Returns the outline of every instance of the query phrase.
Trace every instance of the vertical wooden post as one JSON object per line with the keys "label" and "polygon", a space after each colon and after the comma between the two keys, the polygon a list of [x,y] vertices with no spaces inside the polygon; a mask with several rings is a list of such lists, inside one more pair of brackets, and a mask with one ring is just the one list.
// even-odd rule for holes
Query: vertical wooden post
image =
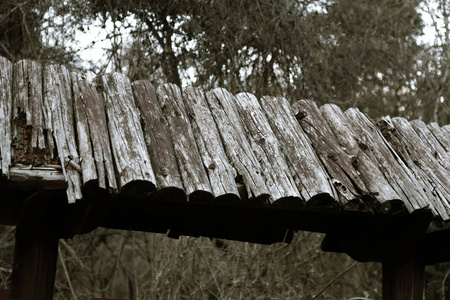
{"label": "vertical wooden post", "polygon": [[67,199],[63,198],[61,194],[48,192],[39,192],[29,197],[25,202],[20,214],[21,218],[20,222],[16,229],[16,241],[9,299],[24,300],[52,300],[53,296],[54,284],[58,251],[58,247],[61,228],[61,223],[58,219],[62,212],[58,210],[58,203],[67,203]]}
{"label": "vertical wooden post", "polygon": [[16,235],[16,242],[10,292],[10,299],[31,300],[49,300],[53,299],[53,294],[59,239],[55,231],[47,226],[38,226],[34,227],[28,226],[17,226]]}
{"label": "vertical wooden post", "polygon": [[413,300],[421,300],[425,299],[425,285],[424,274],[425,265],[421,255],[407,254],[403,257],[401,256],[385,258],[382,263],[383,273],[383,300],[394,300],[398,299]]}

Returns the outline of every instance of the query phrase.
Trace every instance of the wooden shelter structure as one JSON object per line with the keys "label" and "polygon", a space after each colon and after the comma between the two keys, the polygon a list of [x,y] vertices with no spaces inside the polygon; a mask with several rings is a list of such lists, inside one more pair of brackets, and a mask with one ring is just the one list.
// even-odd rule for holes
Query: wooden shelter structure
{"label": "wooden shelter structure", "polygon": [[165,233],[172,237],[183,235],[213,237],[267,244],[290,241],[297,229],[326,233],[322,246],[325,251],[343,252],[360,261],[379,261],[383,263],[383,299],[424,299],[424,265],[450,261],[450,232],[445,225],[450,218],[450,127],[386,117],[375,123],[356,108],[342,112],[336,105],[327,104],[319,108],[313,101],[301,100],[291,106],[285,98],[265,96],[260,99],[249,93],[232,94],[221,88],[206,92],[189,86],[183,90],[173,84],[164,84],[155,89],[149,81],[131,81],[119,73],[103,75],[71,73],[62,65],[43,66],[27,59],[14,63],[0,57],[0,223],[17,226],[15,258],[10,295],[10,299],[52,299],[58,244],[58,239],[88,232],[98,226]]}

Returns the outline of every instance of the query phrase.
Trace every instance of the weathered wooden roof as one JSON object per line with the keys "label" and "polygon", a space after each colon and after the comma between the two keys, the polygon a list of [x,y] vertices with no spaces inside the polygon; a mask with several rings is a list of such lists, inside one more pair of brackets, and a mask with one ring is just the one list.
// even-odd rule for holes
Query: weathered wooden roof
{"label": "weathered wooden roof", "polygon": [[14,63],[0,57],[0,172],[3,176],[0,188],[66,188],[69,203],[82,198],[84,190],[95,186],[116,194],[134,195],[150,201],[181,201],[233,205],[249,204],[292,210],[333,207],[356,212],[390,214],[404,207],[409,213],[429,208],[437,218],[448,221],[450,216],[450,125],[439,127],[436,123],[426,124],[419,120],[409,122],[405,119],[385,117],[376,123],[357,109],[350,109],[344,112],[336,105],[328,104],[318,107],[313,101],[301,100],[291,105],[285,98],[264,96],[260,99],[249,93],[232,94],[222,88],[206,91],[191,86],[182,90],[173,84],[165,84],[155,89],[149,81],[131,82],[126,76],[116,73],[105,75],[71,73],[63,66],[44,66],[32,61],[24,60]]}

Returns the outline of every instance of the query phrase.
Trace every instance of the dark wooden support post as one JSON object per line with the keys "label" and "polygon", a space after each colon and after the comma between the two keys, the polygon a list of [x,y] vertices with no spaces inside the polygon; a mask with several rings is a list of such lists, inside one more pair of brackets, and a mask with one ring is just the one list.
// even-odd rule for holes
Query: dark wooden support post
{"label": "dark wooden support post", "polygon": [[55,201],[59,197],[59,202],[68,201],[56,194],[46,193],[38,193],[28,198],[25,203],[21,211],[21,219],[16,229],[16,241],[9,299],[26,300],[49,300],[53,299],[53,294],[60,233],[60,225],[57,219],[58,212],[55,209]]}
{"label": "dark wooden support post", "polygon": [[49,300],[53,299],[53,294],[59,238],[51,228],[40,226],[33,227],[25,226],[18,226],[16,232],[16,241],[13,270],[11,280],[10,299],[37,300]]}
{"label": "dark wooden support post", "polygon": [[426,257],[425,244],[425,233],[431,221],[432,215],[428,210],[410,215],[406,214],[394,218],[381,216],[370,226],[363,226],[360,231],[327,233],[321,247],[325,251],[345,253],[354,259],[362,262],[375,261],[382,263],[383,273],[383,300],[423,300],[425,293],[425,264],[431,259]]}
{"label": "dark wooden support post", "polygon": [[422,255],[407,255],[403,257],[394,257],[386,258],[382,261],[383,269],[383,300],[394,300],[398,299],[413,300],[421,300],[425,299],[425,286],[424,273],[425,265],[423,261]]}

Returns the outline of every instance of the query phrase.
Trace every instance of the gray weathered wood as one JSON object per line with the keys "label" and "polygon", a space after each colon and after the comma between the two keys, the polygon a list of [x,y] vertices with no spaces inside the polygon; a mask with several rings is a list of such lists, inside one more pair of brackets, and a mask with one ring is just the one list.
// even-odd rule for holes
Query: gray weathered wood
{"label": "gray weathered wood", "polygon": [[74,107],[77,130],[78,146],[80,157],[80,162],[83,184],[86,185],[89,181],[98,182],[98,187],[105,189],[110,188],[117,191],[117,185],[114,170],[113,160],[105,111],[105,105],[102,95],[97,86],[94,73],[89,72],[85,74],[72,73],[73,88],[74,96]]}
{"label": "gray weathered wood", "polygon": [[42,87],[42,68],[39,63],[27,60],[22,60],[14,64],[13,98],[12,149],[12,156],[13,163],[18,163],[40,165],[47,163],[57,163],[57,158],[53,157],[54,151],[54,142],[52,134],[48,129],[44,119],[44,109]]}
{"label": "gray weathered wood", "polygon": [[45,149],[45,139],[43,131],[45,127],[43,112],[42,87],[42,69],[40,64],[34,61],[26,60],[21,60],[14,65],[14,108],[13,117],[18,118],[20,113],[26,113],[26,124],[32,126],[32,148]]}
{"label": "gray weathered wood", "polygon": [[262,174],[262,168],[259,162],[255,156],[246,135],[241,118],[237,110],[234,96],[223,88],[217,88],[206,93],[206,97],[220,133],[226,153],[232,165],[236,170],[238,175],[242,176],[243,183],[244,183],[248,194],[250,198],[258,198],[264,201],[270,199],[270,194]]}
{"label": "gray weathered wood", "polygon": [[351,125],[361,139],[361,142],[365,144],[368,150],[366,153],[370,154],[372,159],[377,163],[380,169],[393,188],[403,201],[406,207],[410,212],[414,210],[425,208],[427,207],[427,195],[423,191],[422,184],[415,179],[413,174],[391,147],[382,134],[373,122],[357,109],[349,109],[344,113]]}
{"label": "gray weathered wood", "polygon": [[422,142],[425,142],[428,146],[431,153],[435,160],[439,162],[450,174],[450,152],[447,152],[442,146],[442,145],[430,129],[423,121],[419,120],[414,120],[410,122],[412,126],[420,138]]}
{"label": "gray weathered wood", "polygon": [[161,109],[168,121],[172,140],[181,175],[185,189],[190,201],[204,201],[209,202],[213,200],[212,192],[208,177],[196,144],[190,122],[188,118],[186,110],[180,89],[176,85],[170,84],[164,84],[157,89],[157,93],[158,99]]}
{"label": "gray weathered wood", "polygon": [[[151,164],[140,122],[139,112],[135,105],[131,85],[129,79],[121,73],[114,73],[103,76],[99,87],[105,91],[105,97],[108,125],[111,143],[119,186],[123,192],[130,193],[145,194],[155,189],[156,179]],[[125,191],[126,184],[128,186]]]}
{"label": "gray weathered wood", "polygon": [[235,180],[236,172],[230,164],[225,152],[218,130],[204,94],[199,88],[187,87],[183,92],[183,97],[186,103],[186,110],[192,126],[193,132],[203,163],[206,168],[211,186],[214,197],[228,198],[232,199],[239,195]]}
{"label": "gray weathered wood", "polygon": [[[433,122],[433,123],[428,124],[427,126],[439,142],[449,155],[450,155],[450,126],[448,125],[440,128],[438,124]],[[446,126],[449,130],[444,129]]]}
{"label": "gray weathered wood", "polygon": [[[450,207],[450,173],[436,161],[431,149],[425,140],[421,140],[412,126],[406,119],[398,117],[390,119],[386,117],[381,120],[387,123],[391,122],[395,129],[389,127],[389,136],[391,144],[396,151],[414,174],[417,181],[422,180],[428,196],[428,201],[444,220],[449,219]],[[389,126],[390,124],[384,125]]]}
{"label": "gray weathered wood", "polygon": [[44,115],[46,126],[52,133],[57,147],[57,152],[62,165],[62,169],[68,183],[67,194],[69,203],[73,203],[77,199],[82,199],[81,185],[82,187],[79,165],[80,163],[77,149],[74,123],[73,102],[70,75],[67,69],[63,66],[56,65],[46,66],[44,72],[44,101],[45,115]]}
{"label": "gray weathered wood", "polygon": [[352,165],[352,157],[342,149],[316,104],[315,102],[307,100],[300,100],[293,104],[293,109],[297,119],[303,129],[308,135],[316,152],[332,179],[334,186],[339,193],[340,204],[352,206],[347,202],[358,202],[362,195],[359,191],[366,191],[367,189],[359,177],[358,173]]}
{"label": "gray weathered wood", "polygon": [[264,96],[260,99],[261,105],[274,132],[281,145],[280,146],[286,157],[287,162],[291,167],[292,173],[295,183],[303,199],[307,201],[312,197],[318,194],[326,193],[333,197],[337,197],[336,192],[331,183],[331,180],[325,170],[311,145],[311,141],[298,123],[287,99],[279,97]]}
{"label": "gray weathered wood", "polygon": [[149,81],[145,80],[132,82],[132,86],[135,99],[136,105],[140,111],[141,122],[143,127],[145,140],[155,174],[157,186],[159,194],[163,193],[165,199],[172,200],[184,200],[185,202],[186,197],[183,191],[183,184],[175,154],[174,148],[170,134],[169,124],[163,114],[159,105],[155,89]]}
{"label": "gray weathered wood", "polygon": [[13,65],[10,61],[3,57],[0,57],[0,176],[3,175],[9,176],[9,168],[11,164],[11,124],[13,104],[12,101],[12,81],[13,77],[12,73],[13,69]]}
{"label": "gray weathered wood", "polygon": [[443,132],[444,132],[445,140],[448,142],[446,143],[450,143],[450,124],[446,124],[448,125],[445,125],[441,127]]}
{"label": "gray weathered wood", "polygon": [[265,182],[274,201],[287,197],[300,197],[299,191],[289,171],[288,165],[284,159],[284,154],[281,153],[279,143],[269,124],[269,123],[256,97],[249,93],[240,93],[235,96],[239,114],[241,116],[247,136],[250,142],[250,146],[254,153],[262,168],[262,172]]}
{"label": "gray weathered wood", "polygon": [[369,149],[361,140],[357,133],[355,132],[342,111],[338,106],[331,104],[326,104],[320,107],[322,114],[328,123],[330,128],[334,134],[343,150],[350,156],[352,164],[358,172],[358,177],[360,177],[367,189],[367,191],[363,191],[361,185],[359,193],[371,195],[381,203],[389,200],[400,199],[400,197],[390,185],[378,167],[377,163],[373,161],[370,155],[366,153]]}

